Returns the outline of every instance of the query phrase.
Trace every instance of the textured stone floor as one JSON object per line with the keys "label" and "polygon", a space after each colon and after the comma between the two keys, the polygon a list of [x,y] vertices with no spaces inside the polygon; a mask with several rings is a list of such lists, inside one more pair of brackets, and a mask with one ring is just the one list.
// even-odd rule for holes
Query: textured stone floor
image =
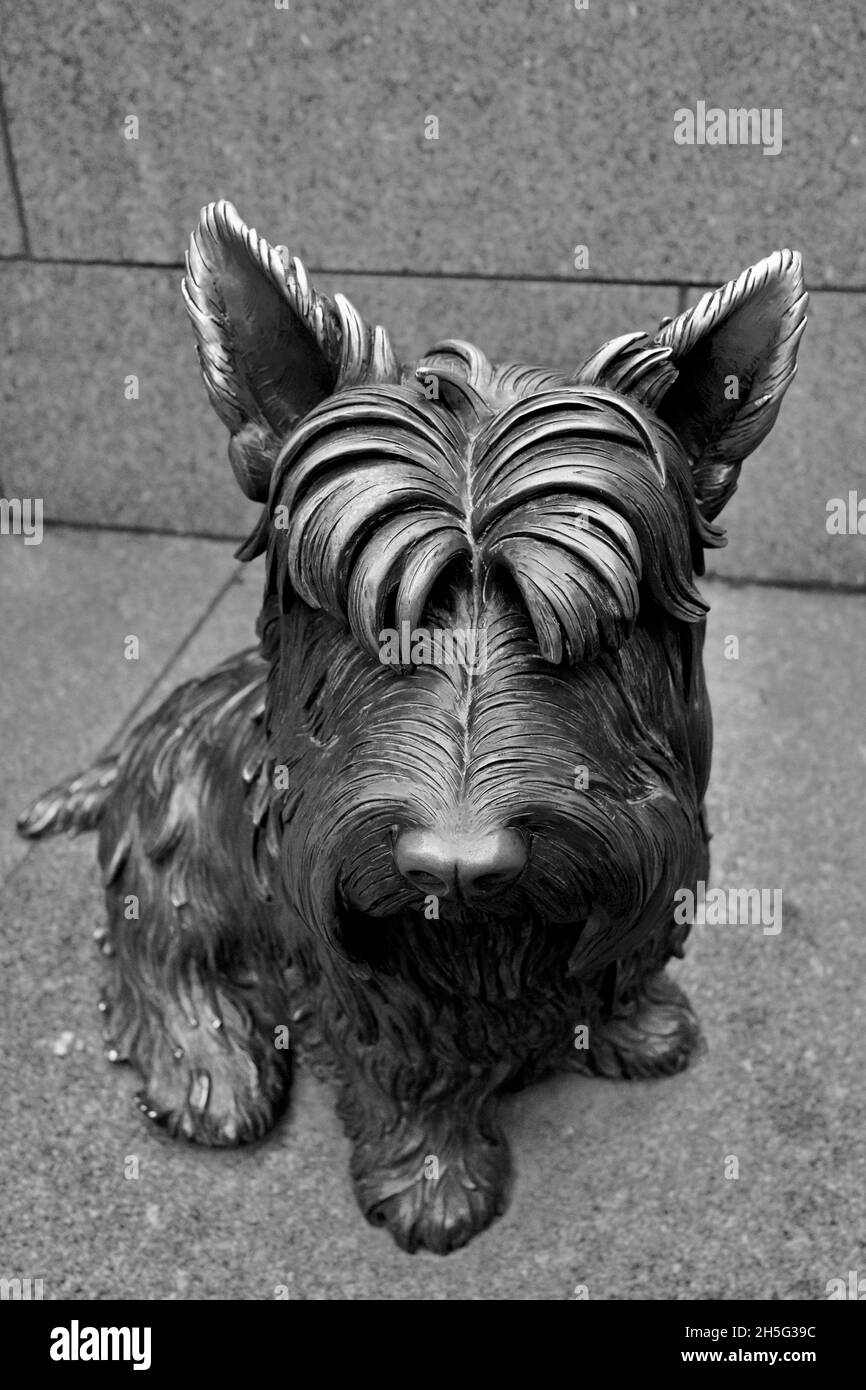
{"label": "textured stone floor", "polygon": [[[0,1141],[0,1274],[43,1279],[46,1298],[272,1298],[278,1285],[306,1299],[571,1299],[582,1284],[593,1299],[825,1298],[827,1280],[866,1267],[866,1070],[864,782],[866,775],[866,605],[860,596],[712,583],[707,663],[716,721],[716,762],[710,797],[716,885],[782,890],[782,929],[772,936],[757,926],[697,926],[677,975],[701,1015],[707,1047],[688,1073],[668,1081],[617,1084],[561,1077],[508,1101],[505,1114],[518,1174],[508,1214],[466,1250],[446,1258],[404,1255],[362,1220],[347,1179],[348,1152],[326,1088],[301,1071],[289,1113],[269,1139],[243,1152],[205,1152],[164,1138],[133,1107],[134,1076],[103,1060],[96,1003],[101,960],[91,936],[103,913],[92,837],[29,846],[14,837],[14,813],[54,778],[81,765],[156,695],[250,641],[261,579],[256,566],[237,573],[226,543],[51,529],[37,548],[9,538],[0,552],[0,620],[4,634],[0,726],[4,773],[0,789],[3,1126]],[[141,659],[123,660],[124,638],[140,637]],[[738,659],[724,656],[731,635],[739,639]]]}

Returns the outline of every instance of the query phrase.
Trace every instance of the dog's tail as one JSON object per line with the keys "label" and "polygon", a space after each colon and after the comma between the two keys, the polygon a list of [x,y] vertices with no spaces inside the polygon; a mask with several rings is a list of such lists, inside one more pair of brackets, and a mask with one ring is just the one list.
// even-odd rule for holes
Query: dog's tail
{"label": "dog's tail", "polygon": [[38,798],[17,820],[18,831],[25,837],[35,838],[67,831],[76,834],[94,830],[98,825],[118,772],[118,758],[116,754],[107,754],[71,781],[58,784]]}

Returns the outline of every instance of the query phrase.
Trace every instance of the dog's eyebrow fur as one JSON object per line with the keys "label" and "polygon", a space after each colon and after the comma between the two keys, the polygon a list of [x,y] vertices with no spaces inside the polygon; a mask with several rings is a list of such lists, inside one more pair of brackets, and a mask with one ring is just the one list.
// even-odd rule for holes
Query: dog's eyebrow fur
{"label": "dog's eyebrow fur", "polygon": [[[720,539],[697,511],[687,457],[671,432],[648,412],[602,387],[571,381],[555,373],[516,364],[493,368],[471,344],[441,344],[399,385],[364,386],[341,391],[311,411],[287,441],[275,466],[269,499],[268,588],[280,598],[294,595],[346,622],[361,646],[376,655],[382,628],[418,625],[433,587],[460,558],[479,597],[500,571],[510,573],[529,614],[543,658],[554,663],[590,660],[602,649],[615,650],[631,631],[639,611],[641,585],[668,614],[684,622],[700,621],[707,610],[691,579],[703,571],[703,548]],[[429,399],[421,383],[439,382],[438,398]]]}

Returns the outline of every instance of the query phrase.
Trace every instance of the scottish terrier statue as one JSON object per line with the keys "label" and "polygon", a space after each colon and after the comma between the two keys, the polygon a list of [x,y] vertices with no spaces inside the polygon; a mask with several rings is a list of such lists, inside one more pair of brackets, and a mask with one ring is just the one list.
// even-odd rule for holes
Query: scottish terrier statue
{"label": "scottish terrier statue", "polygon": [[18,822],[25,835],[97,830],[108,911],[105,1035],[110,1060],[129,1061],[144,1081],[139,1106],[169,1132],[206,1145],[237,1145],[264,1135],[286,1104],[294,1053],[336,1085],[358,1203],[369,1222],[386,1226],[402,1249],[451,1252],[503,1213],[510,1188],[510,1154],[497,1114],[500,1095],[559,1068],[605,1077],[649,1078],[682,1070],[700,1039],[687,997],[663,972],[689,932],[675,910],[675,894],[708,878],[707,786],[713,733],[702,662],[707,607],[694,586],[708,548],[724,543],[715,520],[735,490],[742,461],[768,434],[794,373],[806,306],[799,255],[780,250],[658,328],[608,340],[577,371],[494,364],[470,342],[443,340],[416,363],[401,365],[383,328],[367,323],[345,298],[317,292],[297,259],[258,236],[224,200],[204,209],[190,245],[183,288],[208,397],[230,434],[229,459],[241,489],[262,508],[240,558],[266,557],[257,645],[180,688],[84,774],[44,795]]}

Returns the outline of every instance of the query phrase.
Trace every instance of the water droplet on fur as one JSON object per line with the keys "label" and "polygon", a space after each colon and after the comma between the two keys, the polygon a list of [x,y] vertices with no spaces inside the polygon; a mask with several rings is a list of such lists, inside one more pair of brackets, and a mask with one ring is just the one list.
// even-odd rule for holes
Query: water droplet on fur
{"label": "water droplet on fur", "polygon": [[219,1030],[222,1026],[222,1022],[219,1018],[215,1017],[211,1021],[211,1026],[215,1029]]}
{"label": "water droplet on fur", "polygon": [[208,1073],[197,1073],[190,1088],[189,1103],[192,1109],[201,1112],[205,1111],[209,1097],[211,1083]]}

